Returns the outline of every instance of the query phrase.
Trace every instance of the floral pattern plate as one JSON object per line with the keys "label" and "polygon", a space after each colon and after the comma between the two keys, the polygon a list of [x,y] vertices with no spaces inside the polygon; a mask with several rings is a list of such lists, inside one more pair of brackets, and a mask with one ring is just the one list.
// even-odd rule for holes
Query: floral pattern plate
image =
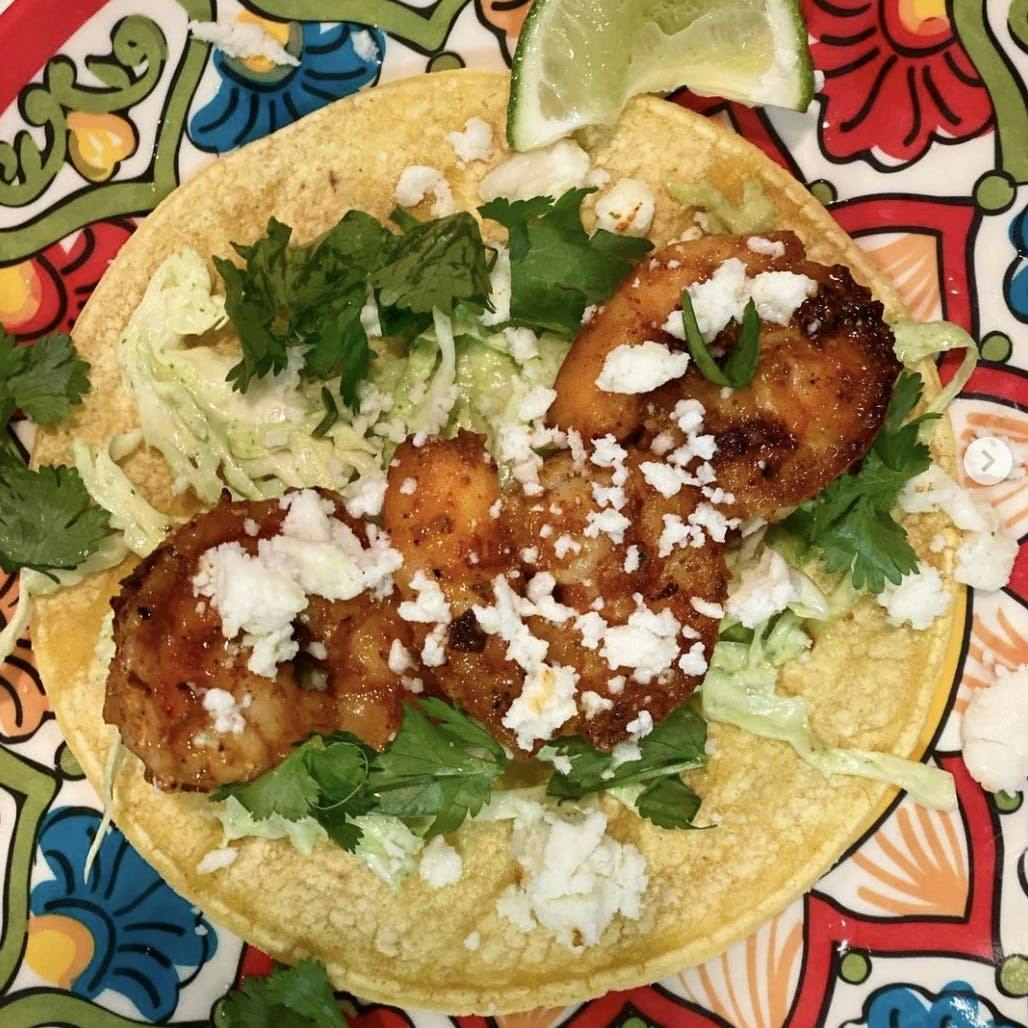
{"label": "floral pattern plate", "polygon": [[[465,65],[506,66],[529,0],[78,0],[0,0],[0,323],[22,340],[71,326],[106,265],[144,215],[178,183],[214,158],[342,96],[394,78]],[[983,361],[954,409],[957,434],[964,443],[985,433],[1028,444],[1028,0],[804,0],[821,88],[808,114],[746,108],[683,94],[675,99],[735,128],[804,182],[893,279],[918,319],[951,318],[981,338]],[[999,670],[1028,663],[1028,548],[1022,546],[1011,584],[1001,592],[969,598],[962,640],[953,655],[952,689],[925,748],[956,776],[961,809],[949,815],[896,801],[811,892],[720,958],[655,984],[570,1007],[486,1020],[375,1006],[344,996],[349,1021],[360,1026],[684,1026],[925,1028],[1024,1025],[1028,1016],[1028,819],[1022,793],[987,796],[969,779],[960,756],[959,718],[973,690],[990,685]],[[271,962],[175,895],[114,829],[104,840],[89,882],[82,881],[83,859],[99,825],[98,802],[56,728],[33,663],[30,640],[24,637],[0,672],[0,869],[0,1024],[109,1028],[148,1023],[206,1024],[224,991],[247,975],[266,973]],[[300,59],[296,68],[228,58],[189,38],[188,19],[257,21]],[[1028,481],[1021,472],[984,492],[1019,539],[1028,531]],[[13,611],[19,583],[0,579],[0,625]],[[359,28],[372,30],[377,56],[352,41]]]}

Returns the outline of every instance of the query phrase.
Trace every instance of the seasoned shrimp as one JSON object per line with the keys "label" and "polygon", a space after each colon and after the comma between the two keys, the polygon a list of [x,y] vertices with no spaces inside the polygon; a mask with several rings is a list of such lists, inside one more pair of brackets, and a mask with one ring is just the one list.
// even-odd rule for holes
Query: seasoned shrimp
{"label": "seasoned shrimp", "polygon": [[[277,534],[285,514],[277,500],[225,503],[193,518],[136,568],[113,601],[116,653],[109,672],[104,718],[119,728],[125,745],[145,763],[148,774],[159,786],[209,790],[223,783],[249,780],[279,763],[296,743],[312,733],[346,728],[375,746],[383,746],[400,722],[402,687],[387,665],[391,639],[409,639],[409,629],[391,604],[364,593],[351,600],[330,602],[313,596],[293,627],[301,651],[295,659],[279,665],[275,679],[252,673],[238,644],[223,638],[221,616],[193,592],[200,554],[225,542],[237,542],[253,554],[259,539]],[[218,688],[241,715],[234,729],[216,731],[215,707],[208,694]],[[347,517],[338,502],[335,514],[361,536],[363,528]]]}
{"label": "seasoned shrimp", "polygon": [[[730,515],[769,517],[816,494],[866,453],[882,422],[899,367],[880,303],[841,266],[826,267],[806,260],[802,245],[791,232],[767,233],[761,251],[784,250],[779,256],[750,249],[746,237],[716,236],[669,246],[639,267],[579,335],[556,378],[557,399],[549,411],[550,423],[592,438],[609,433],[624,441],[644,432],[643,445],[663,430],[675,434],[671,413],[678,399],[697,398],[705,407],[705,431],[714,434],[717,450],[712,462],[719,486],[736,497],[723,508]],[[742,261],[750,277],[765,271],[788,271],[814,279],[818,291],[799,307],[787,327],[762,322],[758,364],[751,384],[740,390],[723,390],[691,367],[684,376],[645,396],[605,392],[595,384],[608,355],[619,345],[655,340],[680,350],[685,345],[662,329],[669,315],[680,306],[683,288],[708,279],[730,257]],[[736,344],[739,326],[731,321],[712,344],[728,351]]]}
{"label": "seasoned shrimp", "polygon": [[[721,545],[678,550],[668,557],[659,556],[665,513],[687,517],[701,497],[692,489],[669,501],[644,486],[636,467],[631,467],[625,487],[625,515],[630,521],[622,542],[614,543],[607,534],[586,535],[590,512],[598,511],[592,486],[610,487],[611,472],[594,466],[578,466],[566,452],[547,459],[540,472],[541,494],[501,493],[482,438],[463,432],[454,440],[432,440],[420,449],[407,444],[398,449],[390,473],[382,519],[393,544],[404,556],[405,570],[397,578],[408,583],[418,570],[438,584],[450,605],[450,620],[442,661],[414,670],[427,690],[457,702],[513,748],[516,737],[503,720],[525,685],[525,670],[509,657],[507,641],[483,631],[472,607],[493,604],[495,576],[503,574],[514,594],[533,597],[533,582],[555,602],[546,617],[529,613],[523,620],[534,637],[547,643],[546,663],[575,669],[579,710],[561,725],[559,734],[578,733],[607,750],[628,735],[627,727],[644,709],[657,721],[678,705],[696,688],[703,674],[673,665],[643,684],[632,680],[631,669],[611,666],[591,632],[605,624],[623,627],[642,604],[657,617],[666,609],[686,631],[684,650],[697,643],[708,655],[716,641],[719,619],[698,612],[692,597],[718,605],[725,599],[727,576]],[[429,636],[429,625],[414,625],[419,645]],[[629,454],[625,465],[637,465],[643,454]],[[418,592],[407,583],[403,593],[413,597]],[[616,694],[608,691],[611,680],[619,682]],[[411,480],[426,484],[412,489]]]}

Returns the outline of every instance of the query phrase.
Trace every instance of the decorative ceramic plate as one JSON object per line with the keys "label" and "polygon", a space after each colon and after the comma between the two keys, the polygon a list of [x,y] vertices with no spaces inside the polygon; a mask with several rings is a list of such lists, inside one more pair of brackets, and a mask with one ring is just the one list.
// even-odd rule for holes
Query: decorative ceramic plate
{"label": "decorative ceramic plate", "polygon": [[[508,62],[528,0],[153,0],[0,0],[0,322],[21,340],[70,326],[114,254],[157,201],[211,160],[340,97],[391,79],[464,65],[502,68]],[[674,98],[732,126],[803,181],[892,278],[917,319],[950,318],[981,339],[983,360],[953,412],[960,441],[989,434],[1024,447],[1028,437],[1028,0],[805,0],[814,60],[824,79],[808,114],[757,110],[687,95]],[[1028,548],[1022,547],[1012,580],[1004,591],[970,598],[961,648],[952,655],[952,689],[932,735],[933,756],[956,777],[961,807],[949,814],[897,801],[814,889],[721,958],[652,985],[566,1009],[545,1009],[498,1019],[458,1018],[343,1001],[352,1024],[366,1026],[703,1025],[761,1028],[857,1025],[873,1028],[1022,1025],[1028,1020],[1028,820],[1022,794],[988,796],[968,777],[960,756],[960,716],[973,690],[991,685],[998,670],[1028,663]],[[87,885],[82,862],[99,823],[98,802],[56,728],[33,664],[30,640],[23,637],[0,673],[0,884],[3,894],[0,946],[0,1025],[105,1028],[151,1023],[204,1024],[227,989],[246,975],[266,973],[271,963],[174,894],[114,829],[105,839]],[[253,21],[300,48],[298,68],[229,59],[188,37],[188,19]],[[1028,533],[1028,478],[1016,462],[1010,478],[983,490],[1014,536]],[[356,52],[351,32],[370,26],[379,52],[373,60]],[[14,610],[19,583],[0,579],[0,626]],[[31,426],[21,423],[18,438],[28,447]]]}

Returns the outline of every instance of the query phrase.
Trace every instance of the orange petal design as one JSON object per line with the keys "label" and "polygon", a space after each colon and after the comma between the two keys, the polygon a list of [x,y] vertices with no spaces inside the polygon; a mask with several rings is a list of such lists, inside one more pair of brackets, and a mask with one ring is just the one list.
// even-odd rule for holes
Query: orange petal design
{"label": "orange petal design", "polygon": [[732,947],[721,957],[682,972],[678,979],[686,997],[721,1017],[728,1023],[749,1028],[779,1028],[785,1022],[798,981],[803,936],[802,901],[797,901],[751,936]]}
{"label": "orange petal design", "polygon": [[10,331],[31,320],[39,310],[42,294],[42,285],[38,273],[30,260],[6,267],[0,267],[0,325]]}
{"label": "orange petal design", "polygon": [[[974,439],[987,435],[1003,437],[1015,446],[1028,447],[1028,415],[1021,412],[988,404],[968,411],[958,438],[958,452],[963,452]],[[976,492],[979,497],[997,508],[1007,532],[1018,538],[1028,532],[1028,473],[1022,468],[1022,477],[1008,479],[994,486],[982,486],[965,476],[961,467],[962,481],[965,487]]]}
{"label": "orange petal design", "polygon": [[[7,738],[22,738],[33,733],[43,721],[49,708],[47,697],[43,691],[31,650],[24,646],[19,645],[7,660],[0,664],[0,735]],[[5,625],[14,612],[19,594],[17,576],[12,576],[5,582],[0,582],[0,625]]]}
{"label": "orange petal design", "polygon": [[40,978],[65,990],[70,988],[75,979],[88,965],[93,955],[95,943],[89,931],[82,923],[64,915],[50,914],[31,917],[28,922],[28,935],[25,953],[25,961]]}
{"label": "orange petal design", "polygon": [[487,0],[483,0],[482,10],[487,21],[505,34],[509,40],[514,41],[519,34],[531,4],[531,0]]}
{"label": "orange petal design", "polygon": [[1009,671],[1028,664],[1028,631],[1016,625],[1008,610],[1001,606],[997,606],[994,618],[977,612],[973,620],[971,637],[963,676],[955,703],[955,711],[964,713],[974,689],[991,687],[997,676],[997,668]]}
{"label": "orange petal design", "polygon": [[964,912],[968,900],[969,878],[967,853],[962,831],[958,832],[959,816],[951,812],[939,812],[911,804],[900,807],[892,818],[852,857],[852,864],[864,873],[855,893],[864,902],[887,916],[937,916],[958,915]]}
{"label": "orange petal design", "polygon": [[67,117],[69,133],[69,153],[73,164],[82,176],[94,182],[102,182],[111,178],[123,160],[135,152],[138,142],[134,126],[125,118],[116,114],[94,114],[78,111],[70,111]]}
{"label": "orange petal design", "polygon": [[942,310],[937,243],[933,236],[923,233],[902,233],[864,237],[858,241],[888,277],[899,292],[915,320],[926,321],[942,318]]}

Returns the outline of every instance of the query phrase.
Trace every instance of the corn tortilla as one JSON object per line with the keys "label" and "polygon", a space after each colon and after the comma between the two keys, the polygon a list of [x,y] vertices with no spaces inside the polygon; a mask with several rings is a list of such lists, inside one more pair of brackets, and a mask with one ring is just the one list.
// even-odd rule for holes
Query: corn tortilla
{"label": "corn tortilla", "polygon": [[[359,860],[327,842],[302,857],[284,841],[243,840],[229,869],[201,876],[195,866],[222,838],[201,797],[159,793],[144,781],[142,763],[129,754],[115,783],[114,819],[133,845],[174,887],[210,917],[286,963],[309,956],[326,963],[332,983],[371,1000],[464,1013],[496,1013],[564,1003],[647,982],[710,958],[760,925],[815,882],[895,792],[874,782],[840,776],[828,780],[801,762],[787,746],[712,723],[717,749],[707,768],[690,779],[721,824],[713,832],[662,831],[605,799],[612,834],[634,842],[647,857],[650,882],[638,922],[616,918],[598,944],[575,955],[542,929],[523,935],[495,913],[495,899],[514,878],[506,823],[466,824],[453,839],[466,868],[459,884],[433,891],[415,874],[395,893]],[[325,230],[351,207],[387,218],[400,172],[414,162],[445,171],[459,207],[475,209],[478,183],[502,159],[508,78],[500,74],[461,71],[421,77],[349,97],[220,160],[167,197],[123,247],[78,320],[74,343],[92,366],[93,389],[70,425],[40,431],[35,460],[44,463],[65,459],[72,436],[98,443],[137,424],[133,399],[122,383],[113,348],[158,264],[183,247],[228,256],[230,240],[248,242],[263,233],[269,215],[292,225],[301,242]],[[822,633],[809,660],[785,668],[778,688],[807,697],[813,728],[829,743],[920,756],[951,684],[953,640],[963,627],[963,591],[952,579],[955,534],[939,514],[908,521],[914,548],[942,573],[955,602],[928,632],[891,628],[879,606],[867,599]],[[692,220],[660,187],[666,178],[708,182],[737,198],[746,179],[758,179],[777,210],[776,226],[797,231],[814,261],[844,263],[884,301],[889,318],[904,313],[899,296],[807,190],[750,144],[710,121],[660,99],[635,98],[614,130],[591,132],[586,144],[596,166],[649,182],[658,198],[651,238],[659,245],[679,235]],[[39,601],[31,626],[39,667],[62,731],[94,787],[99,787],[107,754],[118,733],[101,718],[105,671],[94,659],[95,640],[110,597],[131,566],[127,564]],[[172,495],[169,471],[155,450],[130,457],[125,469],[150,501],[167,512],[192,513],[189,499]],[[492,161],[461,167],[445,137],[474,115],[491,123],[497,148]],[[951,464],[951,440],[945,428],[936,434],[936,458]],[[927,541],[940,532],[948,539],[944,552],[930,554]],[[462,942],[474,930],[481,934],[481,947],[470,952]],[[933,369],[926,369],[930,392],[939,387]]]}

